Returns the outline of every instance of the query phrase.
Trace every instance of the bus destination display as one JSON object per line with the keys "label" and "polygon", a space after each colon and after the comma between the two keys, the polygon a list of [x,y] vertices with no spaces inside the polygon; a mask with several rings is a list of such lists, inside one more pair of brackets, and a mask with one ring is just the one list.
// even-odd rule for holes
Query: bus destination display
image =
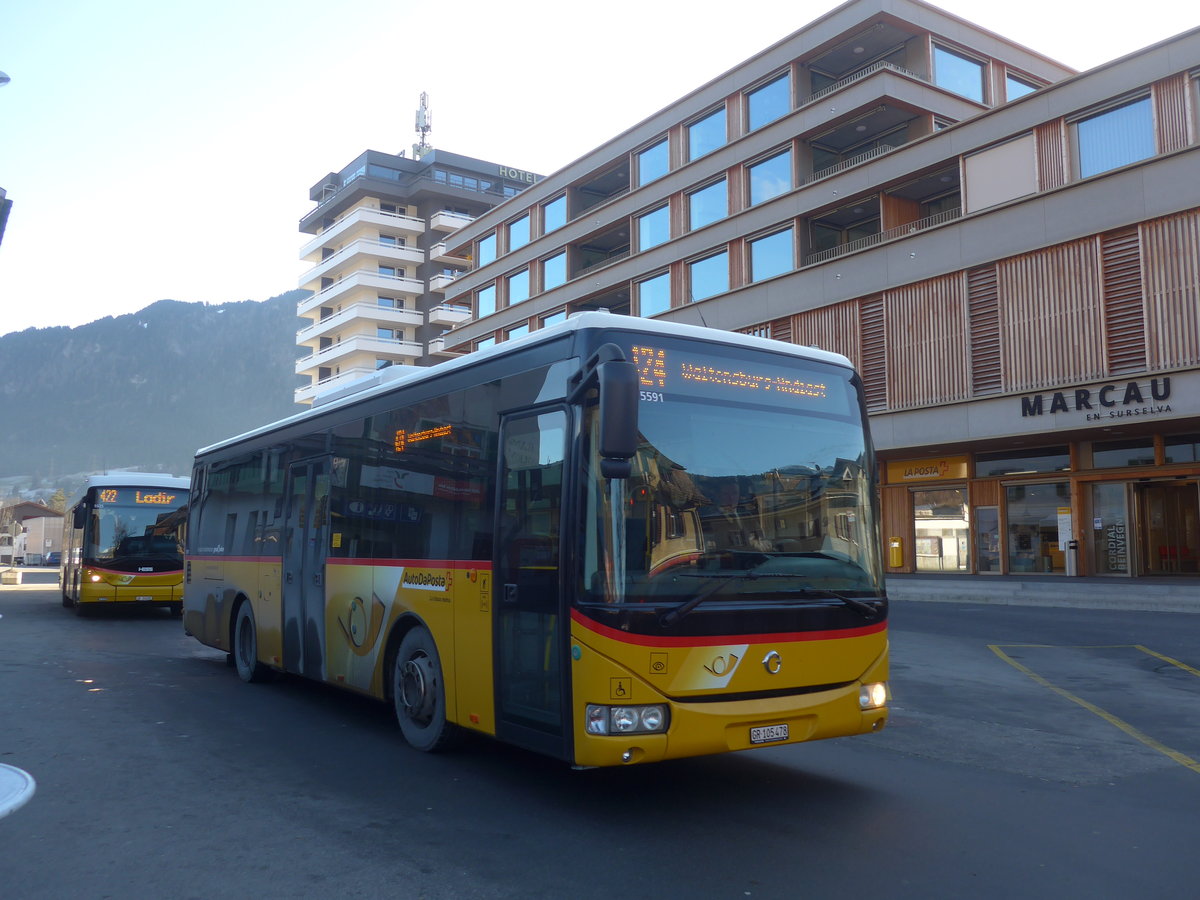
{"label": "bus destination display", "polygon": [[829,401],[831,385],[814,373],[803,373],[758,359],[731,361],[704,357],[673,348],[659,346],[637,345],[630,348],[631,358],[637,368],[642,399],[662,403],[671,395],[712,396],[727,392],[738,393],[752,400],[791,404],[800,401]]}
{"label": "bus destination display", "polygon": [[[178,493],[161,490],[152,490],[141,488],[104,488],[97,491],[97,506],[113,505],[122,506],[171,506],[180,505],[183,501]],[[175,503],[177,499],[181,500],[179,504]]]}

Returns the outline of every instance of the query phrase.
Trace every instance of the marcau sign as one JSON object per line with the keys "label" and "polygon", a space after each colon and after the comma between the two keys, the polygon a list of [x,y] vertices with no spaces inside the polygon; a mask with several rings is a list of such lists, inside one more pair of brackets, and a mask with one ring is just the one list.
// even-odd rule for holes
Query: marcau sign
{"label": "marcau sign", "polygon": [[1135,417],[1171,414],[1171,377],[1164,376],[1143,381],[1114,382],[1097,387],[1080,388],[1046,394],[1034,394],[1021,397],[1021,417],[1034,417],[1050,414],[1078,412],[1084,413],[1086,422],[1098,422]]}

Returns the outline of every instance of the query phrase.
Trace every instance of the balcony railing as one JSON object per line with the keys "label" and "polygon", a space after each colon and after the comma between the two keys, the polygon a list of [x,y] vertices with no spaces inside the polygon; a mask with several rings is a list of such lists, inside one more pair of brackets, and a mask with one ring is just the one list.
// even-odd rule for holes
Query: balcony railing
{"label": "balcony railing", "polygon": [[441,210],[433,214],[430,218],[430,226],[433,230],[442,231],[455,231],[470,224],[474,221],[474,217],[445,210]]}
{"label": "balcony railing", "polygon": [[298,315],[302,315],[330,302],[333,298],[359,287],[373,288],[390,292],[401,292],[419,295],[425,294],[423,282],[412,278],[382,274],[371,269],[361,269],[354,272],[349,273],[336,282],[300,301],[297,306]]}
{"label": "balcony railing", "polygon": [[803,102],[811,103],[819,100],[875,73],[882,70],[888,70],[928,83],[928,79],[916,73],[887,61],[882,60],[865,67],[815,92]]}
{"label": "balcony railing", "polygon": [[889,145],[885,144],[816,171],[803,178],[800,184],[805,185],[831,176],[867,161],[883,155],[903,145]]}
{"label": "balcony railing", "polygon": [[443,304],[429,310],[428,318],[430,325],[452,326],[457,325],[468,320],[473,316],[470,308],[458,305],[448,304]]}
{"label": "balcony railing", "polygon": [[426,232],[426,224],[422,219],[398,213],[388,212],[373,207],[361,206],[349,210],[324,229],[301,248],[300,258],[304,259],[312,253],[331,241],[361,225],[374,225],[405,232],[420,234]]}
{"label": "balcony railing", "polygon": [[418,265],[422,264],[425,260],[423,252],[417,249],[376,239],[360,238],[348,244],[340,250],[317,262],[301,276],[300,283],[307,283],[344,264],[354,256],[358,255]]}
{"label": "balcony railing", "polygon": [[384,323],[415,327],[424,324],[424,317],[419,310],[380,306],[376,303],[362,302],[345,306],[340,310],[297,331],[297,343],[302,344],[332,330],[345,327],[355,320]]}
{"label": "balcony railing", "polygon": [[804,259],[804,266],[820,263],[892,240],[904,237],[959,218],[962,214],[960,208],[953,208],[931,216],[895,227],[831,248],[808,255]]}

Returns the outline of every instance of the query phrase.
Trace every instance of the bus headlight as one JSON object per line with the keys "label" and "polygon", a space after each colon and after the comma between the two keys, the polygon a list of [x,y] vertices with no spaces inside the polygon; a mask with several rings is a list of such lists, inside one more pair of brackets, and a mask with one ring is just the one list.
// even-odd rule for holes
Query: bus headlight
{"label": "bus headlight", "polygon": [[887,683],[870,683],[860,686],[860,708],[864,710],[875,709],[885,706],[888,698]]}
{"label": "bus headlight", "polygon": [[586,707],[585,720],[586,733],[597,735],[661,733],[667,730],[667,719],[666,708],[660,705],[612,707],[590,704]]}

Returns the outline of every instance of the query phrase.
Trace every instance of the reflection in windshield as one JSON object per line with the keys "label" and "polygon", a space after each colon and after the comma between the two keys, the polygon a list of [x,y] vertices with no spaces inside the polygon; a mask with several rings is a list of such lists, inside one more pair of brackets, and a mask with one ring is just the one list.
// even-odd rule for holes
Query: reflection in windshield
{"label": "reflection in windshield", "polygon": [[161,508],[140,507],[105,506],[95,509],[90,534],[91,542],[86,558],[99,561],[130,560],[182,560],[182,542],[179,530],[185,519],[186,507],[164,513]]}
{"label": "reflection in windshield", "polygon": [[642,403],[638,412],[642,441],[629,479],[591,485],[588,510],[597,537],[585,554],[585,589],[592,599],[609,603],[661,601],[674,602],[694,596],[706,578],[739,580],[716,595],[795,596],[807,589],[876,595],[881,583],[869,473],[863,468],[869,456],[856,408],[843,417],[803,415],[791,410],[677,400],[667,403]]}

